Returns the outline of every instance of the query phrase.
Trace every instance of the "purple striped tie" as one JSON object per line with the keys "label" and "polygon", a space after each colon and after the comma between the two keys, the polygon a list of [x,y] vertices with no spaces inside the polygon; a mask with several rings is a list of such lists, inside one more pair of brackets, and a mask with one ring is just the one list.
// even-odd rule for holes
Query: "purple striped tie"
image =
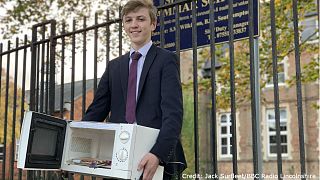
{"label": "purple striped tie", "polygon": [[136,96],[137,72],[137,64],[139,59],[142,55],[139,52],[135,52],[131,54],[132,61],[130,67],[128,81],[127,97],[126,108],[126,121],[131,124],[135,122],[136,118]]}

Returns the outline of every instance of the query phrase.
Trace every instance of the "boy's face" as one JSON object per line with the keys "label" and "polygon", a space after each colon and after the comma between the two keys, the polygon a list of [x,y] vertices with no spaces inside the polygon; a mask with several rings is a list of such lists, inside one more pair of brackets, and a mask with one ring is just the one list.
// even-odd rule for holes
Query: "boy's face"
{"label": "boy's face", "polygon": [[147,8],[140,8],[136,10],[138,11],[130,12],[123,17],[123,23],[124,29],[131,41],[131,45],[136,51],[151,40],[151,35],[153,30],[154,31],[156,27],[156,22],[151,23],[151,19]]}

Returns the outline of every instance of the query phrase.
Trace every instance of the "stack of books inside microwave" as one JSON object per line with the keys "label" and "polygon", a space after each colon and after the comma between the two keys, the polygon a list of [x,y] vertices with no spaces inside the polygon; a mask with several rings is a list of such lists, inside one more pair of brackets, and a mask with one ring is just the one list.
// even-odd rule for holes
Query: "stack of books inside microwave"
{"label": "stack of books inside microwave", "polygon": [[[21,131],[20,142],[18,153],[18,168],[29,170],[61,170],[91,175],[94,176],[100,176],[118,179],[137,179],[141,176],[142,172],[137,170],[138,165],[143,156],[148,153],[156,141],[159,130],[134,124],[121,124],[98,122],[68,121],[41,113],[29,111],[25,113]],[[159,166],[153,179],[155,180],[162,179],[163,173],[163,167]]]}

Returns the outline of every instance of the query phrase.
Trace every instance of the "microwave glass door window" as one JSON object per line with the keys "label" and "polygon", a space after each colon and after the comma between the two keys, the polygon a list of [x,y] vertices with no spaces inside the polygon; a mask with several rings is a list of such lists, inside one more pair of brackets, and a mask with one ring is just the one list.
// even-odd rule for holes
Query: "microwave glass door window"
{"label": "microwave glass door window", "polygon": [[56,152],[56,148],[58,132],[55,130],[41,128],[37,128],[34,133],[34,135],[32,145],[31,154],[37,155],[54,156],[55,156]]}

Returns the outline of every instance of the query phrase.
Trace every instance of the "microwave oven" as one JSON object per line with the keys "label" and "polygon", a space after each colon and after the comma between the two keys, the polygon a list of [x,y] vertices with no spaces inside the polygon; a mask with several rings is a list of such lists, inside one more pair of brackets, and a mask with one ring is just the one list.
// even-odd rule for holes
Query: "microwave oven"
{"label": "microwave oven", "polygon": [[[18,160],[17,167],[21,169],[30,170],[62,170],[96,176],[108,177],[118,179],[139,179],[142,173],[137,170],[138,165],[143,156],[148,153],[156,141],[159,131],[158,129],[146,127],[135,124],[121,124],[97,122],[79,121],[67,121],[59,118],[36,112],[30,111],[25,113],[20,138],[20,145],[18,151]],[[162,179],[163,173],[163,167],[159,166],[153,179],[155,180]]]}

